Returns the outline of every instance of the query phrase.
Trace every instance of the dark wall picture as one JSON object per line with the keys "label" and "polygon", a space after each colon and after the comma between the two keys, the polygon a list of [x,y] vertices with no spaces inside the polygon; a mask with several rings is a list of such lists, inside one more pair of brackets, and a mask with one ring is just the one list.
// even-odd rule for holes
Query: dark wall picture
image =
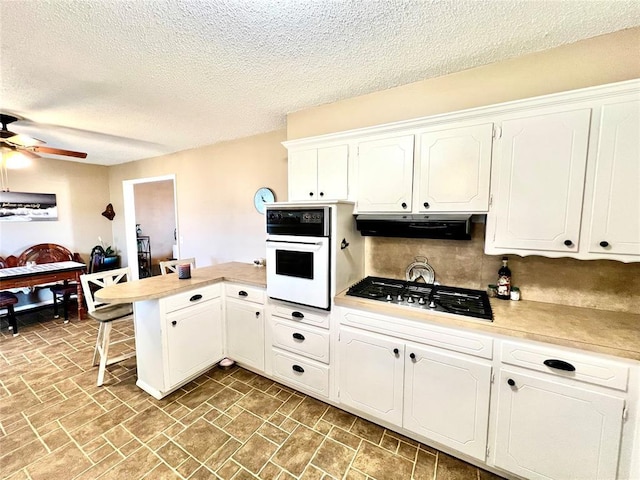
{"label": "dark wall picture", "polygon": [[58,215],[57,212],[56,195],[43,193],[11,192],[0,192],[0,222],[17,221],[48,221],[57,220]]}

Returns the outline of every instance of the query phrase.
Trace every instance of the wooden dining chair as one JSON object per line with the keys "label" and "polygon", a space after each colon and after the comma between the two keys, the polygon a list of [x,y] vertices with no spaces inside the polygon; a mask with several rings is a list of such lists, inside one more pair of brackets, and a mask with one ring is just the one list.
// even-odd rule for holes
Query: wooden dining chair
{"label": "wooden dining chair", "polygon": [[[0,309],[7,309],[7,317],[9,324],[9,330],[11,330],[14,337],[18,335],[17,319],[15,314],[14,305],[18,303],[18,299],[16,295],[11,292],[7,291],[0,291]],[[0,268],[7,268],[8,264],[4,258],[0,257]]]}
{"label": "wooden dining chair", "polygon": [[159,262],[161,274],[164,275],[171,273],[176,273],[178,265],[186,264],[190,264],[192,269],[196,269],[196,263],[195,258],[191,257],[192,258],[187,258],[174,260],[164,261]]}
{"label": "wooden dining chair", "polygon": [[102,386],[104,382],[104,377],[107,366],[117,363],[135,356],[135,350],[127,352],[115,357],[109,358],[109,348],[114,345],[133,341],[135,337],[128,337],[115,341],[111,341],[111,335],[112,327],[115,322],[133,322],[133,307],[132,303],[110,304],[104,303],[95,299],[95,292],[107,286],[129,281],[130,277],[130,268],[123,268],[81,275],[81,282],[87,306],[88,316],[99,322],[99,326],[93,358],[93,365],[99,365],[97,382],[97,386]]}

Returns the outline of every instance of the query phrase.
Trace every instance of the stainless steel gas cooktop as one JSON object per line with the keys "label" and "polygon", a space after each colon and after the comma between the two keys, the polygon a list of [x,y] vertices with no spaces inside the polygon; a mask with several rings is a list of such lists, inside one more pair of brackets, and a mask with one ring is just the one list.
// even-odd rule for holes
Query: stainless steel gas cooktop
{"label": "stainless steel gas cooktop", "polygon": [[429,284],[369,276],[349,288],[346,295],[370,299],[398,305],[414,307],[428,311],[444,312],[492,321],[493,319],[491,307],[488,296],[485,291]]}

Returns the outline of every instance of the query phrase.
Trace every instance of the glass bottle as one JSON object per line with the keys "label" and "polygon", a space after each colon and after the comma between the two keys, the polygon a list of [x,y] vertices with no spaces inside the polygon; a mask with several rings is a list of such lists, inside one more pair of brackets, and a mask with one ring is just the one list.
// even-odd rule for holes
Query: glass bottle
{"label": "glass bottle", "polygon": [[511,284],[511,272],[507,264],[508,258],[503,256],[502,261],[502,265],[498,271],[497,294],[497,298],[505,300],[510,300]]}

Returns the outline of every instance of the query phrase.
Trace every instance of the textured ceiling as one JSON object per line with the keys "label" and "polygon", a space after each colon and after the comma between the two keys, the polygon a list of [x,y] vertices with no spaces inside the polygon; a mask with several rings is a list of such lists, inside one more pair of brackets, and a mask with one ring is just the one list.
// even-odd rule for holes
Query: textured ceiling
{"label": "textured ceiling", "polygon": [[89,152],[86,162],[107,165],[145,158],[283,128],[287,113],[302,109],[506,59],[640,24],[640,4],[636,1],[611,0],[521,1],[491,0],[201,0],[184,1],[144,0],[130,1],[0,0],[0,111],[19,115],[25,119],[10,126],[10,130],[45,140],[49,146]]}

